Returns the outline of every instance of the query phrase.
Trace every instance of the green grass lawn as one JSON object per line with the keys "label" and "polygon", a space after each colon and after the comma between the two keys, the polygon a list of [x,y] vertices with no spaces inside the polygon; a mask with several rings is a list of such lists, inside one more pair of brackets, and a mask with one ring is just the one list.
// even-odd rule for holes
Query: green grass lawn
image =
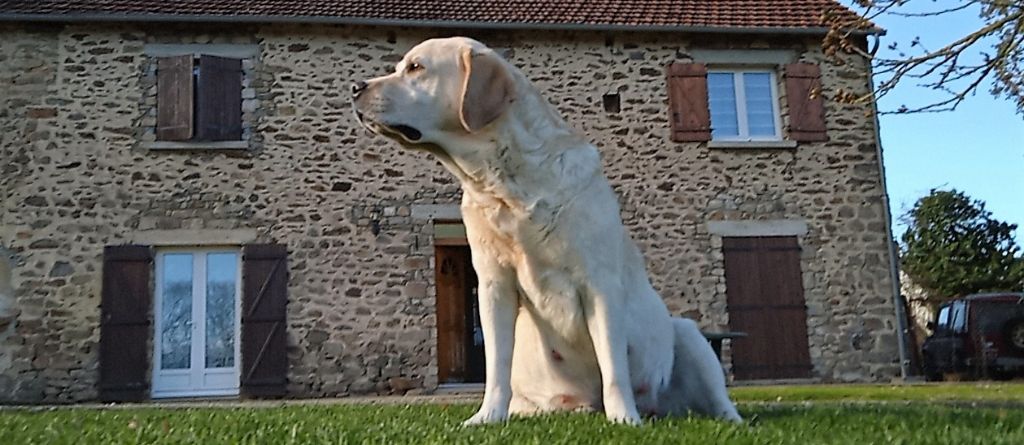
{"label": "green grass lawn", "polygon": [[50,410],[0,410],[0,444],[229,443],[273,444],[308,443],[363,443],[384,444],[407,443],[522,443],[545,444],[572,443],[659,444],[663,443],[794,444],[1024,444],[1024,385],[967,385],[889,386],[825,386],[734,388],[742,416],[753,421],[738,426],[704,419],[679,418],[650,421],[638,428],[609,424],[598,414],[563,414],[516,420],[504,425],[462,429],[458,424],[476,409],[471,405],[400,405],[318,404],[244,408],[140,408],[116,409],[63,408]]}

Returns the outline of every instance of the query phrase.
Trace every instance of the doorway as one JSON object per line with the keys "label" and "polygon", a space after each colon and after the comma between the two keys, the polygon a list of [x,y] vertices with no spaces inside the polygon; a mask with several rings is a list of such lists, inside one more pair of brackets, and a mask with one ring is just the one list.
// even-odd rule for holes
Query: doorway
{"label": "doorway", "polygon": [[438,239],[435,244],[435,265],[437,304],[438,371],[439,383],[445,384],[462,383],[483,383],[485,375],[483,336],[480,320],[477,293],[477,277],[472,265],[470,247],[457,239],[442,240]]}
{"label": "doorway", "polygon": [[178,249],[159,251],[156,259],[155,288],[152,397],[230,396],[239,394],[239,335],[240,269],[239,252],[235,249]]}
{"label": "doorway", "polygon": [[748,333],[748,337],[733,339],[732,344],[732,367],[736,380],[790,379],[811,377],[812,367],[809,356],[807,314],[800,263],[800,248],[797,237],[724,237],[723,241],[727,302],[731,330]]}

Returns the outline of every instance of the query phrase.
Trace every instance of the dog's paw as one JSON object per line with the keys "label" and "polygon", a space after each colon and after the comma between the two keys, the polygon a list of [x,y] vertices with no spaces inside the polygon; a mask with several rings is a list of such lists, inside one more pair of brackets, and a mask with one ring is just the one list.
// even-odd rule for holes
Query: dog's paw
{"label": "dog's paw", "polygon": [[508,419],[508,412],[496,409],[490,409],[482,406],[479,411],[461,424],[464,426],[471,426],[489,424],[504,422]]}
{"label": "dog's paw", "polygon": [[642,420],[636,410],[606,410],[606,416],[608,420],[614,423],[635,426],[642,424]]}

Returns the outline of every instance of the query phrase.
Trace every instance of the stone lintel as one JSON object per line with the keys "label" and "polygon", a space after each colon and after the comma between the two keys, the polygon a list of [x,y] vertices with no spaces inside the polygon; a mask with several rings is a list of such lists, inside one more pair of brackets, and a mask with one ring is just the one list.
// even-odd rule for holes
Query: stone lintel
{"label": "stone lintel", "polygon": [[707,225],[709,233],[724,237],[748,237],[771,236],[805,236],[809,230],[805,220],[779,219],[777,220],[757,220],[709,221]]}
{"label": "stone lintel", "polygon": [[715,49],[691,49],[690,54],[695,61],[720,66],[783,65],[797,61],[797,52],[787,49],[748,49],[744,50],[736,49],[723,50]]}
{"label": "stone lintel", "polygon": [[455,204],[415,204],[411,206],[411,214],[413,219],[418,220],[461,220],[462,217],[459,205]]}
{"label": "stone lintel", "polygon": [[163,57],[190,54],[198,55],[199,54],[242,59],[250,58],[254,58],[259,55],[260,51],[259,45],[255,44],[163,44],[152,43],[144,45],[144,52],[147,56],[154,57]]}
{"label": "stone lintel", "polygon": [[156,230],[136,231],[130,238],[131,242],[135,244],[159,246],[201,246],[224,245],[239,245],[256,242],[259,233],[254,229],[180,229],[178,230]]}

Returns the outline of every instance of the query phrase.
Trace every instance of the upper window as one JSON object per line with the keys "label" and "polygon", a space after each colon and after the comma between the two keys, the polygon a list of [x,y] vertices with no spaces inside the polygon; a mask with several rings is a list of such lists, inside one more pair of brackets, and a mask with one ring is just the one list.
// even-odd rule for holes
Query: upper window
{"label": "upper window", "polygon": [[780,140],[778,96],[774,72],[767,70],[714,70],[707,72],[708,96],[713,140],[739,141]]}
{"label": "upper window", "polygon": [[157,75],[157,119],[156,140],[163,141],[195,142],[202,141],[242,141],[242,75],[241,60],[237,59],[205,55],[196,58],[189,54],[180,56],[163,57],[158,60]]}
{"label": "upper window", "polygon": [[[778,74],[775,69],[743,67],[732,61],[710,71],[705,63],[672,63],[667,68],[670,130],[674,142],[709,142],[708,148],[757,148],[761,147],[786,148],[796,147],[799,142],[828,142],[820,69],[816,64],[802,63],[784,64]],[[786,118],[784,123],[780,109],[780,90],[784,85]],[[756,66],[770,65],[757,61]]]}

